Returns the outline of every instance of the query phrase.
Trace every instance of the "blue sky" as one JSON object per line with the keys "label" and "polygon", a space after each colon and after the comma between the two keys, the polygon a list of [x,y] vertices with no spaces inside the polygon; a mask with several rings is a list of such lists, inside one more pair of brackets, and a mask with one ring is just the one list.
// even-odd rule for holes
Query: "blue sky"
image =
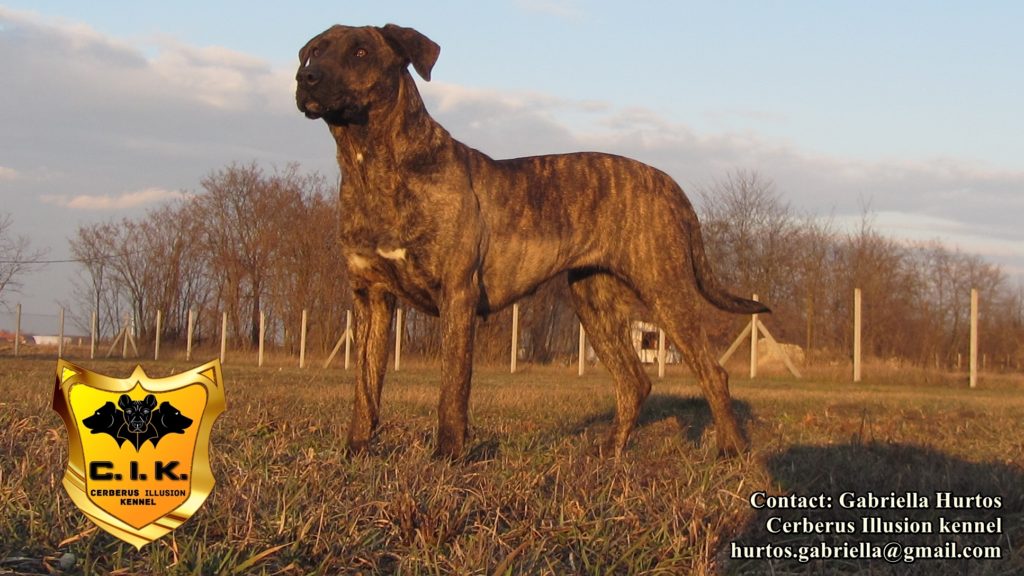
{"label": "blue sky", "polygon": [[445,47],[436,74],[449,82],[480,87],[542,92],[576,100],[601,99],[620,105],[644,107],[700,130],[751,130],[825,152],[865,158],[952,156],[971,158],[1009,168],[1024,169],[1018,135],[1024,132],[1024,118],[1019,101],[1024,92],[1024,75],[1019,73],[1024,45],[1018,27],[1024,20],[1024,4],[1017,2],[582,2],[547,0],[500,2],[305,2],[300,7],[280,2],[202,2],[146,3],[115,1],[96,3],[36,0],[4,4],[86,25],[151,51],[165,36],[194,46],[223,46],[283,66],[292,64],[304,39],[333,22],[380,25],[390,22],[416,27]]}
{"label": "blue sky", "polygon": [[[382,25],[388,21],[416,28],[443,46],[432,83],[421,85],[430,111],[458,138],[497,157],[588,149],[623,153],[664,169],[692,191],[735,169],[758,170],[798,211],[855,219],[867,199],[886,232],[912,239],[940,239],[1000,262],[1014,276],[1024,273],[1024,231],[1017,221],[1024,208],[1022,35],[1024,4],[1013,2],[595,2],[543,0],[496,2],[177,2],[173,3],[0,1],[0,64],[5,84],[0,101],[0,211],[13,213],[19,233],[30,233],[57,258],[67,255],[67,238],[78,224],[136,215],[158,202],[196,189],[202,176],[232,161],[278,164],[296,161],[309,169],[336,175],[331,142],[321,124],[304,120],[290,100],[297,50],[310,37],[334,23]],[[25,279],[24,293],[12,298],[41,313],[68,299],[68,266],[59,264]]]}

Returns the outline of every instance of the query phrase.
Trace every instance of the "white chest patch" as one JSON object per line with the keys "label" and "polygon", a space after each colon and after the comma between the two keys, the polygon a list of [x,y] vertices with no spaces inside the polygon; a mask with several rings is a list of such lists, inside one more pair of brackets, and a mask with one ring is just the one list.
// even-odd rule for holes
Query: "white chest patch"
{"label": "white chest patch", "polygon": [[350,266],[353,270],[361,270],[365,269],[369,267],[370,263],[367,259],[357,254],[353,254],[348,257],[348,261]]}
{"label": "white chest patch", "polygon": [[406,248],[383,249],[379,247],[376,250],[377,254],[384,258],[389,260],[402,261],[406,260]]}

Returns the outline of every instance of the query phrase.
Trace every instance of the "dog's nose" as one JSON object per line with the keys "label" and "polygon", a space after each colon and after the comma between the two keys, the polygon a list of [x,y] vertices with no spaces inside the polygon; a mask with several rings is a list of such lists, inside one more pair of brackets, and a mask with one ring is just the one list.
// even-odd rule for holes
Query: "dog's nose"
{"label": "dog's nose", "polygon": [[300,69],[296,76],[296,81],[307,87],[312,87],[319,83],[322,77],[322,71],[317,67],[311,66],[307,66]]}

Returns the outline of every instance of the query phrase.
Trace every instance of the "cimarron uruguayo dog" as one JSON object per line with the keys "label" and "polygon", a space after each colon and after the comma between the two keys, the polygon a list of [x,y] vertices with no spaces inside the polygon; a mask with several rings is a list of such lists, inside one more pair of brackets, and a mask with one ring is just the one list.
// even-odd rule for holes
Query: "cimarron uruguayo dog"
{"label": "cimarron uruguayo dog", "polygon": [[496,160],[456,140],[428,114],[407,65],[427,81],[441,48],[418,31],[389,24],[383,27],[334,26],[309,41],[299,52],[296,105],[309,119],[324,119],[336,142],[340,168],[341,248],[354,296],[357,375],[347,448],[354,453],[365,449],[377,426],[388,352],[388,335],[397,298],[440,318],[442,334],[442,375],[435,456],[458,457],[466,446],[475,318],[499,311],[559,275],[568,281],[572,302],[598,356],[614,377],[618,413],[610,444],[617,455],[624,447],[652,386],[634,350],[629,333],[630,319],[639,305],[664,329],[697,375],[712,414],[720,452],[741,452],[747,444],[731,404],[727,375],[712,355],[702,323],[700,296],[721,310],[742,315],[768,311],[762,304],[731,295],[718,283],[708,262],[696,213],[680,187],[666,173],[629,158],[590,152]]}

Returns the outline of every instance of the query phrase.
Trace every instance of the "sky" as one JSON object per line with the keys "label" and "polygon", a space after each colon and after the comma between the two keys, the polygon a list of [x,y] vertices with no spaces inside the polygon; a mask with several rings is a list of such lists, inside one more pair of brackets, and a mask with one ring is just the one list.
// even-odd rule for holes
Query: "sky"
{"label": "sky", "polygon": [[[737,170],[754,171],[773,182],[782,199],[801,212],[853,223],[868,205],[881,232],[910,241],[937,239],[1000,264],[1012,279],[1024,277],[1024,76],[1022,68],[1024,2],[840,1],[607,2],[544,0],[401,2],[308,1],[303,3],[182,1],[167,3],[0,0],[0,212],[12,215],[15,233],[27,235],[55,261],[69,258],[68,240],[80,225],[138,217],[163,202],[197,192],[201,178],[233,162],[282,167],[290,163],[337,178],[333,144],[323,122],[305,120],[293,103],[298,48],[331,24],[382,25],[389,22],[415,28],[442,46],[430,83],[418,80],[429,111],[457,138],[497,158],[592,149],[631,156],[667,171],[697,200],[697,191]],[[55,333],[57,306],[72,301],[73,263],[54,263],[22,279],[21,293],[3,296],[8,305],[22,303],[26,331]],[[0,329],[12,329],[11,311],[0,306]]]}

